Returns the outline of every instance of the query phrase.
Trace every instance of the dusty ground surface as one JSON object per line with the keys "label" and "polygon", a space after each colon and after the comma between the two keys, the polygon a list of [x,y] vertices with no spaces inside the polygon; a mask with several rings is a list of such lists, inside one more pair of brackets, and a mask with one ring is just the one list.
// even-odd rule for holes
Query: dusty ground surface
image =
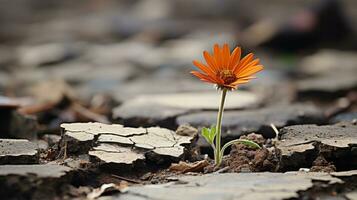
{"label": "dusty ground surface", "polygon": [[[161,0],[64,2],[31,0],[25,2],[10,0],[0,7],[0,199],[123,199],[127,200],[224,199],[334,199],[357,200],[357,39],[357,3],[353,0],[317,0],[298,2],[275,0],[267,4],[256,0],[247,2],[226,0],[220,1],[169,1]],[[226,43],[244,46],[244,54],[253,51],[265,67],[255,80],[228,94],[222,126],[222,143],[240,138],[253,140],[263,148],[258,150],[238,143],[226,151],[223,163],[219,168],[213,165],[211,148],[199,134],[202,127],[209,127],[216,122],[219,93],[210,85],[202,83],[189,74],[194,59],[202,59],[202,51],[211,49],[213,43]]]}

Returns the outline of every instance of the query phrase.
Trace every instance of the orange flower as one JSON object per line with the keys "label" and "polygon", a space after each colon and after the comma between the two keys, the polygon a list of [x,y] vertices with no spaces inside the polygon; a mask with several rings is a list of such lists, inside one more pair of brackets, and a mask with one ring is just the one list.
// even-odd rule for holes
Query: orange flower
{"label": "orange flower", "polygon": [[237,89],[238,85],[243,84],[248,82],[254,78],[252,75],[262,70],[263,66],[259,64],[259,59],[254,59],[254,54],[250,53],[241,59],[241,47],[236,47],[231,55],[228,44],[224,44],[222,49],[218,44],[215,44],[213,49],[214,51],[212,55],[206,51],[202,52],[207,64],[203,64],[196,60],[192,63],[203,72],[195,71],[191,71],[191,74],[195,75],[201,80],[205,82],[216,84],[219,89],[226,89],[230,90]]}

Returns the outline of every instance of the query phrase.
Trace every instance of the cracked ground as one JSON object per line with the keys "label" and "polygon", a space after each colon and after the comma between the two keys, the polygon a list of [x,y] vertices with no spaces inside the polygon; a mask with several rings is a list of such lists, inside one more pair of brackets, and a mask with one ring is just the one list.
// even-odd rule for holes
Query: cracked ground
{"label": "cracked ground", "polygon": [[[260,199],[276,200],[357,200],[357,24],[357,4],[355,0],[268,1],[200,0],[138,0],[78,1],[4,0],[0,7],[0,199],[21,200],[36,199],[167,200],[185,199],[200,200]],[[227,94],[222,126],[222,144],[237,139],[253,140],[263,148],[258,149],[242,144],[235,144],[228,148],[219,167],[214,166],[212,148],[200,134],[202,129],[216,124],[219,94],[213,86],[199,81],[189,73],[194,67],[192,60],[203,61],[202,51],[211,52],[215,43],[242,47],[242,57],[252,52],[264,67],[254,80]]]}

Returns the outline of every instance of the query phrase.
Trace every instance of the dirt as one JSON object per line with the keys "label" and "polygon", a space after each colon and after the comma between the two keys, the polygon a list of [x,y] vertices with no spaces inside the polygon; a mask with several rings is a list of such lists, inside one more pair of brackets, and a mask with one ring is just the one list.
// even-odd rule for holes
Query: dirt
{"label": "dirt", "polygon": [[263,136],[258,134],[253,133],[246,136],[241,136],[240,139],[248,139],[254,141],[262,147],[261,149],[255,149],[246,145],[239,143],[232,145],[232,147],[229,155],[224,156],[222,165],[219,168],[215,167],[213,161],[209,166],[205,168],[205,173],[208,173],[216,171],[225,172],[257,172],[268,171],[273,172],[277,171],[278,167],[279,160],[275,149],[272,145],[271,140],[266,140]]}
{"label": "dirt", "polygon": [[[210,165],[205,168],[204,173],[208,173],[217,172],[221,173],[236,172],[278,172],[285,171],[280,167],[281,161],[281,152],[276,148],[275,143],[270,139],[266,139],[261,135],[253,133],[248,135],[239,137],[242,139],[248,139],[253,141],[259,144],[263,148],[259,149],[255,149],[246,145],[239,143],[232,145],[229,155],[224,156],[222,164],[219,168],[215,167],[213,160],[210,160]],[[338,171],[336,165],[337,162],[334,155],[330,155],[334,150],[325,146],[317,148],[319,149],[316,156],[312,162],[310,168],[310,172],[334,172]]]}
{"label": "dirt", "polygon": [[[224,156],[222,164],[220,167],[215,167],[213,159],[208,159],[210,164],[204,168],[204,173],[190,173],[193,174],[200,175],[208,173],[223,173],[256,172],[276,172],[281,171],[280,164],[280,152],[276,148],[272,139],[266,139],[261,135],[253,133],[248,135],[239,137],[242,139],[248,139],[253,141],[259,144],[263,148],[259,149],[255,149],[246,145],[239,143],[232,145],[230,153],[228,155]],[[334,163],[330,158],[328,154],[324,151],[320,151],[316,157],[313,161],[309,171],[313,172],[333,172],[337,171],[336,167]],[[150,173],[150,182],[152,181],[155,183],[162,182],[166,182],[173,177],[178,177],[185,172],[174,172],[167,170],[160,170],[162,171],[154,172]]]}
{"label": "dirt", "polygon": [[313,161],[313,165],[310,170],[312,172],[334,172],[336,171],[336,167],[335,166],[332,162],[328,162],[324,157],[325,156],[320,155]]}
{"label": "dirt", "polygon": [[[193,175],[200,176],[205,174],[214,173],[242,172],[261,172],[265,171],[276,172],[278,168],[278,164],[279,162],[278,157],[272,144],[271,140],[265,138],[261,135],[252,133],[246,136],[241,136],[240,139],[247,139],[252,140],[264,148],[260,149],[255,149],[250,147],[243,144],[233,144],[229,155],[224,156],[222,164],[219,168],[215,167],[213,159],[208,158],[209,165],[205,167],[203,171],[194,172],[183,170],[175,170],[165,169],[149,172],[143,175],[139,179],[144,183],[149,183],[153,184],[164,183],[172,181],[177,181],[181,177],[185,175]],[[195,157],[197,159],[190,160],[185,163],[188,165],[196,163],[201,161],[196,161],[199,157]]]}

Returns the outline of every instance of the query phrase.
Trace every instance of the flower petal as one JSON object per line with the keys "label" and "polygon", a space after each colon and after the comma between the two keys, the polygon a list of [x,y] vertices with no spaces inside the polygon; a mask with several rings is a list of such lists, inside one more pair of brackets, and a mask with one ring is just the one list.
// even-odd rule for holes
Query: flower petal
{"label": "flower petal", "polygon": [[236,47],[232,53],[230,57],[229,66],[231,70],[238,64],[241,56],[241,49],[240,47]]}
{"label": "flower petal", "polygon": [[214,47],[214,58],[216,62],[215,62],[217,65],[218,69],[222,69],[222,59],[221,52],[220,48],[218,44],[215,44]]}
{"label": "flower petal", "polygon": [[201,80],[212,83],[216,84],[216,81],[210,77],[197,71],[191,71],[190,73],[194,75],[200,79]]}
{"label": "flower petal", "polygon": [[237,79],[242,80],[249,80],[257,78],[254,76],[246,76],[244,77],[240,77]]}
{"label": "flower petal", "polygon": [[249,82],[249,80],[238,80],[234,82],[233,81],[232,85],[237,85]]}
{"label": "flower petal", "polygon": [[214,72],[217,73],[218,69],[218,67],[215,60],[214,59],[206,50],[205,52],[204,50],[203,55],[209,67],[211,67]]}
{"label": "flower petal", "polygon": [[240,70],[240,68],[244,67],[247,64],[253,60],[254,54],[252,53],[250,53],[244,57],[239,63],[240,64],[236,65],[233,71],[236,75],[236,72]]}
{"label": "flower petal", "polygon": [[242,66],[235,72],[236,76],[238,76],[239,77],[241,73],[242,73],[247,70],[249,70],[249,68],[253,68],[251,67],[258,65],[260,61],[259,59],[256,59],[248,63],[244,66]]}
{"label": "flower petal", "polygon": [[244,71],[240,73],[240,77],[242,77],[249,76],[258,72],[262,70],[263,70],[264,67],[261,65],[257,65],[255,66],[250,68],[245,70],[246,71]]}
{"label": "flower petal", "polygon": [[203,72],[208,75],[212,77],[214,77],[216,74],[212,69],[206,66],[200,62],[196,60],[195,61],[194,59],[193,64]]}
{"label": "flower petal", "polygon": [[223,46],[222,53],[222,57],[223,61],[222,61],[223,63],[222,64],[225,69],[229,69],[229,65],[228,67],[230,55],[229,47],[227,43],[226,42]]}

